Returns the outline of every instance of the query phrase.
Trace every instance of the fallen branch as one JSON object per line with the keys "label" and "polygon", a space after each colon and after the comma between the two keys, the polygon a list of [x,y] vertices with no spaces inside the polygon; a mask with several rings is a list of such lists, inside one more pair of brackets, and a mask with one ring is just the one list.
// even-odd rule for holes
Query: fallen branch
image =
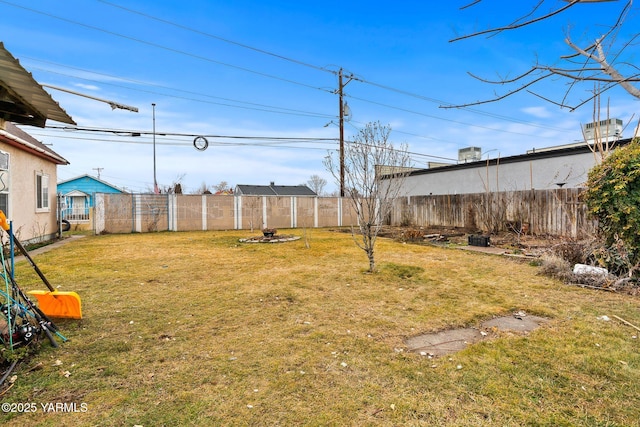
{"label": "fallen branch", "polygon": [[15,384],[16,383],[11,383],[10,385],[3,390],[0,394],[0,396],[2,396],[8,392]]}
{"label": "fallen branch", "polygon": [[640,328],[625,320],[615,315],[613,315],[611,316],[617,319],[627,325],[630,326],[635,329],[639,331],[640,331]]}
{"label": "fallen branch", "polygon": [[619,279],[615,282],[614,282],[612,286],[615,288],[621,287],[623,285],[633,280],[633,279],[629,277],[626,277],[624,278]]}
{"label": "fallen branch", "polygon": [[577,286],[579,287],[592,289],[606,291],[613,292],[617,292],[616,289],[615,289],[608,287],[597,286],[589,285],[578,283],[568,283],[571,285]]}

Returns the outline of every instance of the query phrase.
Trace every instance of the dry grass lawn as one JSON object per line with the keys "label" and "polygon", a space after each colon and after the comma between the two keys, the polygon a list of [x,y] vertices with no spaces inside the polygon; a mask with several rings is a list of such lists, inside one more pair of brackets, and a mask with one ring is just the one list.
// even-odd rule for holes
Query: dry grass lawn
{"label": "dry grass lawn", "polygon": [[[0,421],[7,425],[93,426],[263,425],[498,426],[639,426],[640,388],[640,361],[638,331],[616,320],[604,321],[597,317],[616,315],[640,326],[639,298],[572,287],[536,274],[536,267],[494,256],[380,240],[377,247],[378,274],[366,274],[367,258],[347,234],[309,229],[309,249],[303,240],[277,244],[242,244],[237,239],[252,235],[242,231],[89,236],[36,257],[36,262],[55,286],[81,294],[85,319],[56,322],[70,340],[55,350],[45,342],[39,352],[18,368],[16,384],[2,396],[2,402],[32,402],[38,405],[36,413],[0,413]],[[519,310],[552,319],[529,335],[503,334],[449,357],[433,359],[405,351],[404,339],[417,334],[470,325]],[[44,288],[27,263],[17,265],[17,281],[27,290]],[[76,404],[77,412],[45,412],[40,405],[55,402]],[[301,230],[281,231],[301,235]]]}

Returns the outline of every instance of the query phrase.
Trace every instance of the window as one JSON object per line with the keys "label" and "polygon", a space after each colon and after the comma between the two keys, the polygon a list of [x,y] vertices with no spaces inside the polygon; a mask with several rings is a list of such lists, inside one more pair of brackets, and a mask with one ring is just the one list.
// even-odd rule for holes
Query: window
{"label": "window", "polygon": [[0,210],[1,210],[7,215],[9,215],[8,210],[8,198],[9,200],[8,194],[4,193],[0,193]]}
{"label": "window", "polygon": [[36,178],[36,211],[49,211],[49,176],[45,174],[37,173]]}
{"label": "window", "polygon": [[9,170],[9,154],[4,152],[0,151],[0,170]]}
{"label": "window", "polygon": [[0,151],[0,209],[4,212],[6,216],[10,216],[9,209],[9,154],[5,152]]}

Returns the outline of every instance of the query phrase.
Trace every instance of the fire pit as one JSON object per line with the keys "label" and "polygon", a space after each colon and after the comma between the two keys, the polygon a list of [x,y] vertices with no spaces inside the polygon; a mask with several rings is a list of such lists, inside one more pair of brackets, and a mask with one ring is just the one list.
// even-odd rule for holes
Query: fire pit
{"label": "fire pit", "polygon": [[300,237],[292,235],[284,234],[277,234],[277,229],[262,229],[263,236],[256,236],[242,239],[238,240],[243,243],[277,243],[293,241],[300,239]]}

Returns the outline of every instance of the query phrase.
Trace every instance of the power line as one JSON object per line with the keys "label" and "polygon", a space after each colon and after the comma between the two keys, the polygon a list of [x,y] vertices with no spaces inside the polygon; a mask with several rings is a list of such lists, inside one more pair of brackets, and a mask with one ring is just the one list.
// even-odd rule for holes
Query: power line
{"label": "power line", "polygon": [[[335,92],[303,83],[238,66],[218,61],[202,56],[183,51],[118,33],[98,27],[61,17],[45,12],[11,3],[4,0],[0,0],[0,2],[32,12],[101,32],[145,44],[150,46],[191,57],[263,76],[317,90],[333,93]],[[447,119],[373,101],[362,98],[351,97],[368,103],[424,116],[439,120],[500,132],[521,135],[525,134]],[[325,68],[302,62],[264,50],[195,30],[192,31],[265,54],[327,72],[335,73]],[[371,85],[387,90],[435,103],[451,105],[451,103],[439,100],[363,79],[351,74],[350,78]],[[463,109],[470,112],[536,127],[547,129],[554,129],[550,127],[473,109]],[[105,1],[99,0],[106,4],[162,22],[166,24],[188,29],[187,27],[159,18],[129,9]],[[217,103],[212,103],[235,108],[248,108],[240,106]],[[316,115],[320,117],[336,117],[332,115]],[[206,102],[198,99],[185,98],[193,101]],[[255,111],[276,112],[254,108]],[[269,107],[278,109],[287,110],[280,107]],[[284,111],[280,114],[289,114]],[[564,129],[555,129],[564,132]],[[229,100],[234,103],[239,101]],[[312,116],[317,114],[311,112]]]}
{"label": "power line", "polygon": [[[337,138],[302,137],[287,137],[271,136],[249,135],[225,135],[213,134],[191,133],[165,132],[156,132],[155,135],[166,136],[176,136],[193,138],[199,136],[203,136],[209,138],[247,139],[254,139],[276,141],[300,141],[304,142],[325,141],[337,141]],[[45,129],[51,129],[67,131],[98,132],[103,133],[107,133],[120,136],[131,136],[152,135],[153,132],[146,130],[131,130],[107,128],[85,127],[73,127],[61,125],[46,125]]]}
{"label": "power line", "polygon": [[[341,91],[341,86],[339,83],[340,89],[340,97],[344,96],[375,105],[419,115],[430,118],[482,129],[485,129],[498,132],[509,133],[519,135],[530,136],[527,134],[519,133],[485,126],[468,123],[436,116],[399,107],[345,94]],[[357,81],[376,86],[381,88],[432,102],[437,102],[447,104],[445,101],[439,101],[433,98],[415,94],[410,92],[371,82],[350,73],[348,81]],[[553,129],[547,126],[540,125],[524,121],[477,110],[469,109],[465,108],[464,110],[483,115],[490,116],[535,127],[546,129]],[[556,130],[564,132],[564,129],[555,129]]]}
{"label": "power line", "polygon": [[243,43],[238,42],[189,27],[164,19],[126,7],[104,0],[96,0],[105,4],[128,12],[134,14],[172,26],[201,35],[221,41],[260,53],[300,65],[321,71],[336,74],[336,72],[325,68],[278,54],[259,48],[254,47]]}
{"label": "power line", "polygon": [[[175,146],[184,147],[191,146],[192,142],[166,137],[186,137],[193,138],[199,136],[203,136],[207,138],[217,138],[209,145],[216,146],[231,146],[298,149],[325,150],[329,148],[282,145],[294,143],[305,144],[314,143],[335,145],[339,141],[335,138],[284,137],[268,136],[209,135],[188,134],[184,133],[164,132],[157,133],[158,139],[156,143],[163,146]],[[126,140],[119,140],[99,138],[92,138],[66,135],[60,138],[72,140],[80,140],[98,142],[151,145],[153,141],[140,140],[136,137],[144,135],[149,136],[153,132],[133,130],[89,128],[73,128],[65,126],[47,125],[46,129],[66,133],[71,131],[90,134],[95,133],[104,133],[116,136],[130,138]],[[456,159],[428,154],[407,151],[408,155],[451,161],[456,161]],[[219,139],[226,139],[246,141],[251,140],[264,141],[260,143],[234,142],[223,141]],[[31,132],[32,136],[49,137],[52,135]],[[346,140],[345,143],[355,143],[351,140]]]}
{"label": "power line", "polygon": [[[449,102],[429,97],[404,90],[395,88],[385,85],[360,78],[356,79],[363,83],[371,85],[379,88],[422,100],[437,104],[441,106],[443,105],[452,106],[455,104]],[[467,107],[459,109],[476,114],[495,118],[516,123],[524,124],[528,126],[559,131],[567,131],[564,129],[551,127],[502,115],[483,111]]]}
{"label": "power line", "polygon": [[[157,137],[156,145],[169,146],[188,147],[192,146],[194,137],[203,137],[212,139],[209,145],[214,146],[257,147],[272,148],[326,150],[329,148],[303,146],[306,144],[333,145],[337,142],[335,138],[282,137],[272,136],[249,136],[170,133],[155,133]],[[64,136],[58,135],[54,137],[69,140],[78,140],[107,143],[150,145],[155,142],[147,139],[154,132],[144,131],[113,129],[87,128],[72,128],[54,125],[45,127],[57,133],[63,132]],[[100,138],[81,136],[96,133],[107,134],[120,139],[106,138]],[[32,133],[33,136],[52,137],[52,134]],[[71,130],[75,135],[68,135]],[[260,141],[258,142],[245,142],[247,141]],[[183,138],[189,138],[186,142]]]}
{"label": "power line", "polygon": [[110,35],[150,46],[159,49],[204,61],[228,67],[250,73],[277,80],[292,84],[317,90],[326,91],[326,90],[315,86],[285,78],[261,72],[247,68],[215,60],[204,56],[165,46],[149,41],[126,35],[95,26],[76,21],[24,6],[15,4],[4,0],[0,0],[0,2],[8,5],[65,22]]}
{"label": "power line", "polygon": [[[188,56],[201,60],[223,65],[290,83],[330,93],[335,92],[250,69],[216,61],[206,57],[117,33],[109,30],[64,18],[45,12],[14,4],[6,1],[0,0],[0,2],[32,12],[101,32],[145,44],[153,47]],[[234,108],[248,109],[273,113],[325,118],[332,118],[336,115],[330,115],[247,102],[240,101],[208,95],[203,95],[208,98],[225,100],[229,102],[249,105],[253,107],[208,101],[201,99],[159,93],[163,96],[166,96]],[[448,122],[499,132],[520,135],[526,134],[448,119],[366,99],[351,96],[351,98],[372,104]],[[194,32],[264,54],[326,72],[335,73],[323,67],[320,67],[247,45],[200,31],[194,30]],[[430,102],[445,104],[449,103],[439,100],[363,79],[352,74],[350,77],[360,82],[405,95]],[[550,127],[471,109],[464,109],[467,111],[540,128],[551,129]],[[139,14],[149,19],[154,19],[165,24],[189,30],[189,28],[179,24],[129,9],[101,0],[104,3],[130,12]],[[130,79],[121,79],[136,84],[143,84],[200,96],[204,94],[186,91],[160,85],[151,85]],[[160,94],[157,92],[149,91],[105,82],[100,83],[153,94]],[[96,81],[75,76],[74,77],[89,81]],[[428,139],[441,140],[437,138],[424,137]],[[47,70],[52,73],[63,74]]]}
{"label": "power line", "polygon": [[[136,80],[93,71],[42,60],[26,56],[27,59],[56,66],[94,74],[110,78],[116,78],[127,82],[181,92],[196,95],[200,95],[208,98],[225,100],[250,105],[256,107],[249,107],[210,101],[194,98],[172,95],[130,87],[108,82],[99,81],[82,77],[70,75],[36,67],[31,67],[34,69],[54,74],[75,78],[86,81],[147,93],[155,94],[173,98],[229,107],[280,114],[287,114],[299,116],[314,117],[329,119],[336,117],[331,115],[268,105],[235,100],[227,98],[204,94],[196,92],[173,88],[168,86],[147,83]],[[448,119],[382,103],[362,98],[349,95],[344,95],[350,98],[380,106],[440,120],[472,127],[476,127],[504,133],[522,134],[501,129],[497,129],[485,126]],[[394,130],[394,132],[436,141],[445,141],[440,138],[435,138],[427,136]],[[363,81],[356,78],[353,80]],[[264,108],[256,108],[259,106]]]}
{"label": "power line", "polygon": [[[259,48],[235,41],[206,32],[202,31],[145,13],[122,6],[106,0],[97,0],[100,2],[119,9],[168,25],[231,44],[260,53],[310,68],[339,75],[340,71],[336,72],[316,65],[301,61]],[[440,105],[445,105],[452,106],[452,103],[434,98],[418,94],[371,81],[351,74],[349,77],[354,80],[389,91]],[[566,131],[563,129],[555,128],[523,120],[470,108],[461,108],[462,110],[481,115],[534,127],[559,131]],[[431,116],[433,118],[440,119],[439,117]]]}
{"label": "power line", "polygon": [[[168,25],[231,44],[266,55],[317,70],[337,75],[338,72],[319,66],[285,56],[266,50],[235,41],[206,32],[194,29],[190,27],[129,8],[104,0],[97,0],[101,3]],[[318,90],[330,91],[302,83],[237,66],[213,60],[208,58],[134,38],[97,27],[92,26],[31,9],[0,0],[4,3],[65,21],[132,40],[159,48],[175,52],[249,72]],[[441,105],[453,105],[452,103],[374,82],[351,74],[350,78],[379,88]],[[464,111],[538,128],[547,129],[565,132],[567,130],[552,127],[497,114],[470,108],[462,108]],[[472,126],[477,126],[471,124],[449,120],[431,115],[431,118]],[[478,127],[491,130],[505,132],[500,129],[478,126]],[[378,104],[386,107],[395,108],[384,104]]]}
{"label": "power line", "polygon": [[[413,133],[399,130],[391,128],[391,134],[402,134],[438,142],[443,142],[453,144],[457,144],[457,142],[445,140],[441,138],[436,138],[432,137]],[[364,127],[366,126],[366,123],[361,122],[350,119],[346,123],[352,126],[357,132],[361,129],[352,124],[356,123]]]}
{"label": "power line", "polygon": [[[181,99],[215,105],[281,114],[287,114],[308,117],[315,117],[328,119],[336,117],[331,115],[268,105],[242,101],[174,88],[165,85],[151,84],[132,79],[92,71],[80,68],[63,65],[26,56],[25,58],[35,61],[95,74],[106,77],[122,80],[133,83],[197,95],[201,95],[209,98],[226,100],[249,105],[265,107],[266,108],[247,107],[243,106],[210,101],[194,98],[172,95],[110,83],[62,73],[37,67],[31,67],[33,69],[64,76],[76,78],[82,80],[140,92],[164,96],[172,98]],[[525,134],[484,126],[436,116],[370,100],[345,94],[347,97],[387,108],[393,109],[423,116],[438,120],[446,121],[466,126],[476,127],[493,131],[521,135]],[[437,141],[444,141],[440,138],[437,138],[394,130],[394,132],[426,139]],[[361,81],[360,79],[354,78],[354,80]],[[272,108],[276,110],[266,109]]]}
{"label": "power line", "polygon": [[530,134],[521,133],[479,125],[468,123],[463,122],[451,119],[448,119],[428,114],[390,105],[353,96],[349,96],[350,98],[359,100],[365,102],[380,106],[414,114],[435,119],[477,128],[489,130],[497,132],[507,133],[512,134],[526,136],[530,136]]}
{"label": "power line", "polygon": [[[336,116],[318,113],[273,106],[262,104],[240,101],[170,87],[156,84],[150,84],[136,80],[92,71],[80,68],[68,66],[47,61],[43,61],[35,58],[25,57],[31,60],[50,64],[56,66],[68,68],[84,72],[93,73],[104,77],[115,78],[136,84],[144,85],[182,92],[190,94],[201,95],[209,98],[227,100],[231,102],[246,103],[247,105],[260,106],[267,108],[274,108],[276,111],[266,109],[246,107],[241,106],[208,101],[194,98],[183,97],[138,89],[107,82],[98,81],[81,77],[69,75],[35,67],[32,68],[51,73],[57,74],[103,84],[147,93],[158,94],[169,97],[183,99],[211,104],[273,113],[324,118],[332,118]],[[508,131],[444,118],[403,108],[381,103],[363,98],[348,95],[344,95],[350,98],[388,108],[402,111],[431,118],[468,126],[481,128],[499,132],[510,133],[521,135],[525,134]],[[427,139],[442,141],[442,139],[420,135],[394,130],[394,132]],[[354,80],[365,82],[365,81],[355,77]]]}
{"label": "power line", "polygon": [[[297,145],[282,145],[287,142],[273,143],[275,142],[267,143],[228,142],[222,141],[215,141],[208,146],[231,147],[252,147],[290,149],[319,150],[329,150],[325,147],[308,147]],[[65,136],[58,136],[58,138],[68,140],[87,141],[91,142],[110,143],[133,145],[151,145],[154,143],[150,140],[138,139],[119,140],[100,138],[93,138],[67,135]],[[182,141],[174,139],[165,139],[159,138],[155,143],[159,146],[192,147],[192,141]],[[31,133],[31,135],[43,137],[51,137],[51,135],[36,133]],[[288,141],[289,144],[296,141]],[[320,143],[316,141],[315,144]]]}

